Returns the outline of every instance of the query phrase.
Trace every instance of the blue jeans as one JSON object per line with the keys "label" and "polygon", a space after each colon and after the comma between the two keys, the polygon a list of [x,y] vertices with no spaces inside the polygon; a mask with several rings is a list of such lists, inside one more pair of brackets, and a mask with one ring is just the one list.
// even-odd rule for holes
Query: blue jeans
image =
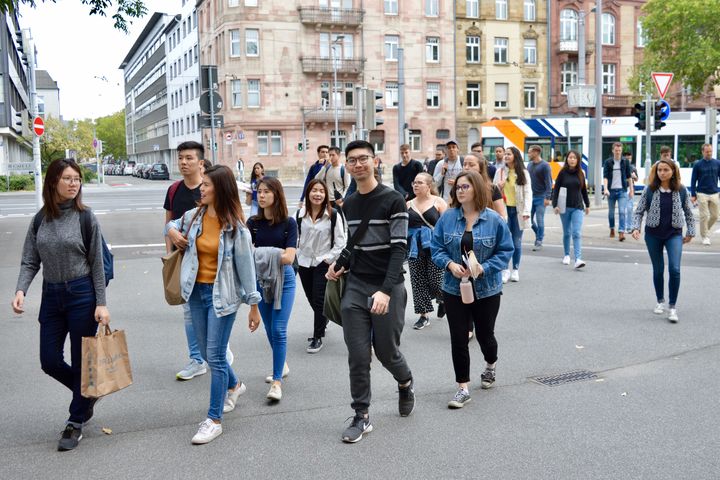
{"label": "blue jeans", "polygon": [[[268,339],[272,350],[273,362],[273,380],[282,381],[282,371],[286,360],[287,344],[287,327],[295,297],[296,280],[293,268],[289,265],[284,265],[284,280],[281,304],[281,308],[278,310],[274,309],[272,300],[268,303],[263,299],[258,305]],[[258,290],[262,292],[262,290],[258,284]]]}
{"label": "blue jeans", "polygon": [[608,199],[608,206],[609,208],[608,213],[609,227],[614,230],[615,226],[615,208],[616,202],[618,203],[619,223],[619,232],[626,232],[626,214],[628,195],[626,189],[610,189]]}
{"label": "blue jeans", "polygon": [[[91,400],[82,396],[81,389],[82,337],[91,337],[96,335],[98,325],[94,318],[96,303],[94,287],[91,277],[87,276],[67,282],[57,283],[43,282],[41,304],[39,313],[40,333],[40,363],[43,371],[72,391],[72,400],[70,404],[68,423],[80,428],[85,420]],[[69,333],[70,338],[71,366],[66,363],[64,357],[64,344]]]}
{"label": "blue jeans", "polygon": [[519,269],[522,252],[522,241],[523,231],[520,227],[517,215],[517,208],[509,206],[507,207],[508,225],[512,238],[514,246],[514,250],[512,260],[513,269]]}
{"label": "blue jeans", "polygon": [[224,401],[228,390],[236,387],[239,381],[226,359],[227,346],[235,319],[235,313],[220,317],[216,316],[213,305],[213,284],[196,283],[188,302],[192,317],[192,321],[199,345],[202,357],[206,359],[211,372],[210,403],[207,417],[219,421],[222,417]]}
{"label": "blue jeans", "polygon": [[570,251],[570,240],[572,237],[574,249],[574,258],[576,261],[582,258],[582,226],[584,217],[584,213],[583,209],[573,208],[566,208],[566,212],[560,215],[563,231],[563,241],[564,255],[569,257]]}
{"label": "blue jeans", "polygon": [[204,361],[201,355],[196,334],[193,325],[191,312],[189,304],[185,303],[183,306],[185,330],[189,354],[189,357],[197,363],[201,365]]}
{"label": "blue jeans", "polygon": [[653,270],[653,282],[658,303],[664,302],[664,267],[663,248],[667,251],[669,279],[668,287],[669,293],[669,305],[672,309],[676,304],[680,283],[680,268],[682,252],[683,238],[681,234],[674,235],[667,239],[662,239],[650,234],[645,233],[645,241],[652,264]]}
{"label": "blue jeans", "polygon": [[544,196],[533,196],[531,212],[530,216],[532,229],[535,233],[536,237],[536,241],[542,243],[544,236],[544,218],[546,209]]}
{"label": "blue jeans", "polygon": [[626,232],[632,232],[633,222],[634,198],[628,196],[626,207],[626,225],[627,229]]}

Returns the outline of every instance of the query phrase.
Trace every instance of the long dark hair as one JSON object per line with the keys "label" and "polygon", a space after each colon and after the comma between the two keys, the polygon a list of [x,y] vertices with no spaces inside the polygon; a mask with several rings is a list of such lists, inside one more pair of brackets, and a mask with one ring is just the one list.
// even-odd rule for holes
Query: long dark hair
{"label": "long dark hair", "polygon": [[[329,200],[329,194],[327,186],[325,182],[319,179],[312,179],[308,184],[304,192],[304,197],[306,200],[306,211],[305,215],[310,217],[311,219],[316,220],[322,216],[323,211],[327,211],[330,216],[332,213],[332,206]],[[314,186],[318,184],[322,186],[325,193],[325,197],[321,205],[317,218],[312,218],[312,207],[310,206],[309,195]]]}
{"label": "long dark hair", "polygon": [[[584,172],[582,168],[582,161],[581,156],[579,152],[575,150],[569,150],[565,156],[564,160],[564,164],[561,170],[569,174],[575,174],[578,178],[582,187],[585,188],[585,177]],[[575,158],[577,159],[577,163],[574,169],[575,170],[571,170],[567,160],[570,154],[574,154]]]}
{"label": "long dark hair", "polygon": [[260,166],[262,170],[264,176],[264,165],[260,162],[256,162],[252,167],[250,178],[250,183],[252,184],[253,182],[258,180],[258,178],[255,174],[255,167],[259,165]]}
{"label": "long dark hair", "polygon": [[[272,218],[267,218],[272,225],[286,221],[288,217],[288,212],[286,200],[283,188],[281,183],[277,178],[271,177],[264,177],[258,184],[258,190],[262,184],[272,192],[274,200],[271,208],[272,212]],[[259,208],[257,214],[252,218],[261,219],[265,219],[265,208]]]}
{"label": "long dark hair", "polygon": [[223,229],[228,226],[232,226],[234,236],[238,225],[244,225],[245,221],[244,214],[240,202],[237,184],[231,169],[224,165],[213,165],[205,170],[204,177],[212,183],[215,195],[213,206]]}
{"label": "long dark hair", "polygon": [[42,195],[44,203],[43,210],[45,217],[49,220],[60,217],[60,210],[58,206],[57,188],[63,173],[66,168],[72,168],[79,176],[81,180],[77,196],[73,199],[72,207],[79,212],[85,210],[85,206],[82,202],[82,172],[79,166],[73,159],[57,159],[50,163],[46,172]]}
{"label": "long dark hair", "polygon": [[661,185],[661,181],[657,173],[657,169],[660,163],[663,163],[669,166],[673,172],[673,174],[670,180],[670,191],[678,191],[682,188],[680,172],[678,165],[671,160],[665,160],[661,159],[652,165],[649,175],[648,186],[653,192],[659,189]]}
{"label": "long dark hair", "polygon": [[523,159],[521,152],[515,147],[507,147],[512,152],[513,158],[513,169],[515,170],[517,177],[516,181],[516,185],[520,186],[524,186],[528,181],[526,172],[527,172]]}

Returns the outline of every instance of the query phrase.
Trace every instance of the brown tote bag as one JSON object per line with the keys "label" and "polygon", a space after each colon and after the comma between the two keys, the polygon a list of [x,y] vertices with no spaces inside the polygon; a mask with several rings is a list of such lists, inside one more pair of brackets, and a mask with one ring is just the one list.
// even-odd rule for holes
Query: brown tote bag
{"label": "brown tote bag", "polygon": [[81,392],[82,396],[89,398],[98,398],[119,391],[133,383],[125,333],[123,330],[111,331],[108,325],[100,325],[96,337],[82,337]]}
{"label": "brown tote bag", "polygon": [[[170,305],[178,305],[186,303],[181,294],[181,268],[183,256],[183,251],[176,249],[169,254],[160,258],[163,264],[162,272],[165,300]],[[182,235],[187,239],[190,227],[199,214],[200,209],[197,210],[188,227],[188,232]],[[181,224],[181,233],[184,229],[184,215]]]}

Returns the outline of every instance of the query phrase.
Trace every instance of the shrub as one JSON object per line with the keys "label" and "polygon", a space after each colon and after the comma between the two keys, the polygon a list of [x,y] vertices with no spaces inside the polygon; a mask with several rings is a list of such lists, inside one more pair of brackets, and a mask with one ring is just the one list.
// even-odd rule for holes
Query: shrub
{"label": "shrub", "polygon": [[[20,191],[24,190],[33,191],[34,189],[34,179],[33,175],[27,174],[20,175],[10,175],[10,191]],[[8,191],[8,182],[7,176],[0,176],[0,191]]]}

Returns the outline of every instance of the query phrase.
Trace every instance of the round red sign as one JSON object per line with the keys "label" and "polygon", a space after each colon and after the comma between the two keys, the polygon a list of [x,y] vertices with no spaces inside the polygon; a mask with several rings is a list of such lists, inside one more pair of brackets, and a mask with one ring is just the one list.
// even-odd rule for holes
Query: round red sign
{"label": "round red sign", "polygon": [[45,128],[43,119],[40,117],[35,117],[33,121],[33,129],[34,133],[38,136],[42,136],[44,132]]}

